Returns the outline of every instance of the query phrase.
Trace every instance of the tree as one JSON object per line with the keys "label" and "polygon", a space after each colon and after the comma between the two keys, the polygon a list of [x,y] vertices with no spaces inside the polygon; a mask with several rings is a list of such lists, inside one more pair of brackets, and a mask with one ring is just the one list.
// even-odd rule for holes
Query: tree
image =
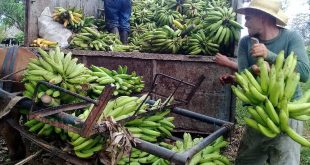
{"label": "tree", "polygon": [[300,13],[296,15],[297,16],[293,18],[292,21],[289,26],[290,26],[290,29],[294,29],[295,30],[301,34],[306,44],[306,45],[310,44],[310,18],[309,13],[305,12],[306,13]]}
{"label": "tree", "polygon": [[22,0],[0,0],[0,23],[8,27],[15,26],[19,29],[19,30],[24,31],[25,23],[25,8],[24,1]]}

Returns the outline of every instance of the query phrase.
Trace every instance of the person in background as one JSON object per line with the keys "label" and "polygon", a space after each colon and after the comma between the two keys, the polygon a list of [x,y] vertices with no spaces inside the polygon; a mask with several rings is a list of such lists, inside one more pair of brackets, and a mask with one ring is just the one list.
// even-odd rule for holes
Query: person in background
{"label": "person in background", "polygon": [[131,0],[104,0],[104,7],[106,26],[108,31],[117,35],[119,35],[120,39],[123,44],[128,44],[128,35],[130,31],[130,27],[131,7]]}
{"label": "person in background", "polygon": [[[245,15],[245,26],[248,30],[248,36],[243,37],[239,42],[237,54],[238,62],[238,72],[242,71],[245,69],[249,69],[255,74],[259,73],[259,68],[256,64],[256,59],[259,57],[263,57],[267,65],[274,64],[278,53],[283,49],[286,57],[293,51],[297,57],[297,62],[296,71],[300,73],[300,81],[305,82],[309,79],[310,71],[309,60],[307,56],[303,40],[301,36],[295,32],[282,28],[287,25],[288,18],[281,9],[281,2],[278,0],[252,0],[248,7],[241,8],[237,10],[237,13]],[[285,134],[281,134],[274,138],[270,138],[266,137],[257,131],[249,127],[247,127],[243,137],[242,138],[235,164],[238,165],[264,165],[268,159],[269,165],[300,165],[300,150],[301,146]],[[300,121],[290,119],[289,124],[297,133],[301,134],[303,129],[303,123]],[[295,92],[294,100],[302,95],[300,85]],[[251,37],[254,37],[258,39],[259,43],[251,43]]]}

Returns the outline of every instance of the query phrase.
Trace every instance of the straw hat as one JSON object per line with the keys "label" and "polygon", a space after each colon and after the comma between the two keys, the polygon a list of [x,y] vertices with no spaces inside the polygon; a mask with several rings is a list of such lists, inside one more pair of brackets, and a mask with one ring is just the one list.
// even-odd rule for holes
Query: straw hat
{"label": "straw hat", "polygon": [[286,25],[288,21],[288,18],[281,9],[281,2],[278,0],[252,0],[249,5],[248,7],[241,8],[237,9],[237,13],[244,14],[250,9],[258,10],[268,14],[276,18],[277,22],[277,25],[283,26],[287,26]]}

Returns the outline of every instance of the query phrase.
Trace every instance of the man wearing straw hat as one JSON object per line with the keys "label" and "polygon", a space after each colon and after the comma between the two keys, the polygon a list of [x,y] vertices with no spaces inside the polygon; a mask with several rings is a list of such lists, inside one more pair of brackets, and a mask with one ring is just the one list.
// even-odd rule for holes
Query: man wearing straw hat
{"label": "man wearing straw hat", "polygon": [[[300,81],[305,82],[308,80],[310,71],[309,62],[302,37],[295,32],[282,28],[287,25],[288,18],[286,17],[281,9],[281,2],[277,0],[252,0],[248,7],[238,9],[236,13],[245,14],[245,26],[247,27],[249,35],[244,37],[240,40],[237,54],[238,58],[238,70],[241,71],[247,68],[256,73],[259,71],[257,66],[255,65],[257,57],[262,57],[269,63],[265,65],[274,64],[277,54],[283,49],[286,57],[293,51],[297,56],[298,63],[296,68],[300,75]],[[264,165],[268,161],[270,165],[300,165],[300,145],[294,141],[288,136],[286,134],[282,134],[272,139],[264,136],[255,130],[248,127],[242,139],[235,165]],[[301,134],[302,132],[303,126],[301,121],[294,120],[290,120],[290,125],[297,133]],[[302,94],[299,86],[293,98],[299,98]],[[255,43],[251,42],[251,37],[257,38],[259,42]]]}

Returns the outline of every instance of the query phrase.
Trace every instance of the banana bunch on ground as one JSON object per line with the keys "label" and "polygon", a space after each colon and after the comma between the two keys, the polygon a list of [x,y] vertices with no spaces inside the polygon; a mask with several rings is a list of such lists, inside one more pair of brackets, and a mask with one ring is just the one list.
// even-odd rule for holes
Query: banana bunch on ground
{"label": "banana bunch on ground", "polygon": [[107,51],[111,51],[111,46],[115,45],[114,44],[118,45],[122,44],[121,42],[115,34],[108,33],[104,33],[100,32],[94,28],[87,27],[83,27],[85,28],[82,28],[80,33],[75,34],[70,43],[70,45],[74,48],[76,48],[88,50]]}
{"label": "banana bunch on ground", "polygon": [[196,33],[189,36],[185,41],[187,44],[184,45],[184,49],[189,53],[187,54],[195,55],[199,55],[197,54],[204,55],[213,55],[219,51],[219,45],[212,42],[212,40],[205,35],[204,31],[200,30],[200,31]]}
{"label": "banana bunch on ground", "polygon": [[161,9],[157,10],[154,16],[154,20],[156,21],[156,25],[160,27],[161,26],[167,25],[171,26],[173,24],[173,20],[176,19],[182,19],[182,15],[179,12],[171,10],[164,9]]}
{"label": "banana bunch on ground", "polygon": [[96,95],[100,95],[104,89],[106,85],[113,85],[117,88],[116,89],[113,94],[116,96],[119,95],[129,95],[133,93],[140,93],[144,87],[144,84],[141,76],[139,76],[134,72],[130,73],[132,74],[127,74],[128,70],[127,66],[118,66],[118,70],[110,70],[106,68],[102,67],[98,67],[94,65],[93,64],[90,68],[91,72],[90,73],[92,76],[87,79],[87,82],[91,84],[90,85],[92,90]]}
{"label": "banana bunch on ground", "polygon": [[142,45],[142,51],[149,52],[171,53],[175,54],[178,53],[183,43],[183,39],[180,35],[182,31],[178,29],[179,30],[174,30],[170,27],[167,25],[165,25],[161,28],[155,29],[155,30],[148,33],[143,37],[144,41]]}
{"label": "banana bunch on ground", "polygon": [[271,66],[269,73],[263,59],[259,58],[257,63],[260,69],[260,73],[256,79],[246,68],[244,72],[238,73],[235,74],[238,86],[232,86],[232,90],[239,99],[246,103],[252,105],[248,107],[248,111],[251,115],[252,118],[244,118],[245,122],[251,127],[262,133],[264,135],[270,138],[274,138],[282,132],[284,132],[294,140],[304,146],[310,147],[310,142],[306,139],[294,131],[289,125],[289,118],[293,118],[299,120],[305,120],[309,119],[309,103],[306,103],[309,97],[309,93],[299,101],[290,102],[299,83],[300,77],[299,73],[295,72],[295,70],[297,63],[297,58],[292,52],[284,61],[284,51],[281,51],[277,56],[275,64]]}
{"label": "banana bunch on ground", "polygon": [[[55,49],[51,49],[47,52],[38,47],[38,51],[41,55],[38,59],[34,59],[30,61],[25,72],[23,80],[25,84],[25,88],[24,95],[31,98],[34,92],[34,89],[38,81],[42,80],[59,86],[69,90],[73,92],[81,92],[82,86],[80,85],[86,84],[86,79],[90,75],[86,74],[86,69],[83,64],[77,63],[78,59],[76,58],[72,58],[72,53],[70,52],[65,55],[64,53],[60,51],[60,47],[56,47]],[[59,94],[59,91],[53,91],[52,94],[47,94],[47,95],[51,95],[55,98],[61,97],[59,98],[64,99],[65,95]],[[45,92],[45,95],[47,91],[43,86],[42,89],[39,89],[38,94]]]}
{"label": "banana bunch on ground", "polygon": [[213,41],[218,44],[222,44],[226,46],[230,46],[229,45],[234,43],[234,41],[238,41],[239,39],[239,30],[243,28],[240,24],[235,21],[235,17],[236,13],[235,12],[234,13],[232,8],[222,7],[215,7],[207,13],[207,18],[206,16],[205,21],[208,26],[207,25],[207,29],[209,32],[210,36],[213,36]]}
{"label": "banana bunch on ground", "polygon": [[34,40],[30,45],[32,47],[40,47],[46,49],[50,47],[54,48],[55,47],[58,45],[58,42],[50,41],[46,39],[40,38],[38,38]]}
{"label": "banana bunch on ground", "polygon": [[62,7],[55,7],[52,16],[53,20],[62,24],[66,27],[69,25],[73,27],[77,28],[77,26],[83,26],[83,24],[84,24],[82,11],[75,8],[70,9],[66,9]]}

